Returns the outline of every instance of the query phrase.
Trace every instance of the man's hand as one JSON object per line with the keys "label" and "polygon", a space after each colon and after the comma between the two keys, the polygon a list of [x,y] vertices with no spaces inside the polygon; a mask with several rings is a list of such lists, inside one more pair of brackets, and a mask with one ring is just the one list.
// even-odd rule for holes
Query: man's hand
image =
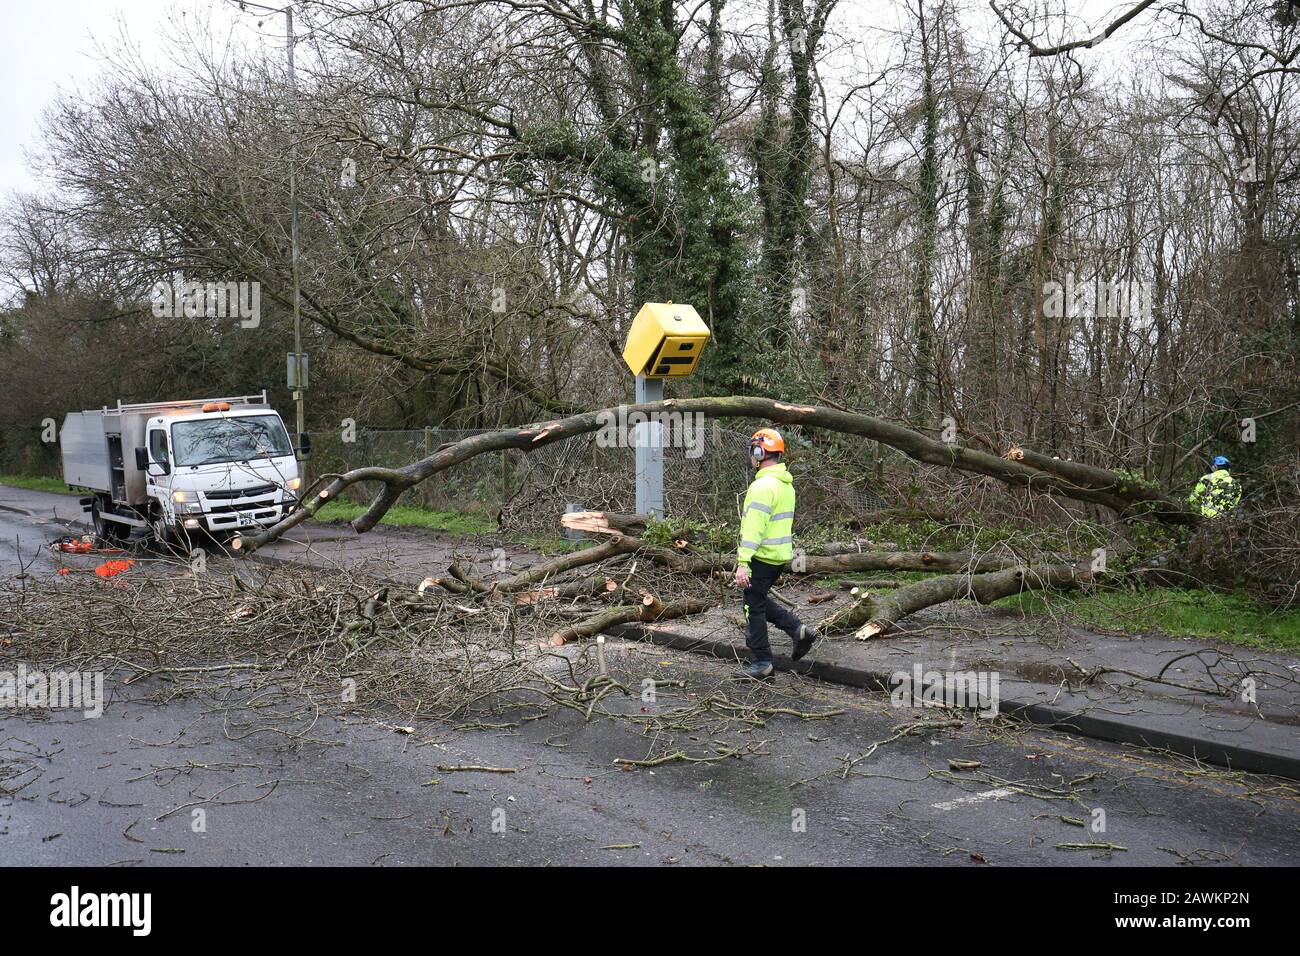
{"label": "man's hand", "polygon": [[750,577],[749,568],[742,564],[738,564],[735,574],[735,583],[738,588],[747,588],[750,584]]}

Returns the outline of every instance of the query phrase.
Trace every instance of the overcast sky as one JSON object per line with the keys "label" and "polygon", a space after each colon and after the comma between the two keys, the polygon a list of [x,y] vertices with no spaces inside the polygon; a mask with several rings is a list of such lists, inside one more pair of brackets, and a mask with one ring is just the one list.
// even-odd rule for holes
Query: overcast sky
{"label": "overcast sky", "polygon": [[[227,24],[241,23],[247,29],[237,29],[237,43],[259,43],[255,14],[241,14],[226,0],[4,0],[0,33],[0,124],[6,133],[0,143],[0,195],[34,189],[38,184],[28,167],[26,154],[39,146],[38,123],[42,111],[61,93],[99,73],[104,49],[112,49],[125,34],[147,60],[175,68],[184,66],[183,51],[172,50],[165,40],[169,19],[197,15]],[[866,24],[887,31],[900,22],[903,0],[843,0],[831,23],[849,31]],[[1077,25],[1071,32],[1072,38],[1105,24],[1128,5],[1131,0],[1066,0]],[[1106,50],[1083,56],[1113,56],[1122,45],[1136,40],[1142,25],[1129,24],[1124,36],[1108,42]],[[283,32],[274,21],[260,31],[274,43]],[[984,0],[977,0],[983,14],[989,16]],[[264,0],[270,6],[284,0]]]}
{"label": "overcast sky", "polygon": [[169,18],[197,13],[234,19],[239,13],[219,0],[5,0],[0,13],[0,127],[6,132],[0,143],[0,193],[32,189],[37,185],[28,168],[26,152],[38,146],[38,122],[42,111],[63,91],[98,74],[105,49],[112,49],[124,33],[151,63],[183,62],[164,43]]}

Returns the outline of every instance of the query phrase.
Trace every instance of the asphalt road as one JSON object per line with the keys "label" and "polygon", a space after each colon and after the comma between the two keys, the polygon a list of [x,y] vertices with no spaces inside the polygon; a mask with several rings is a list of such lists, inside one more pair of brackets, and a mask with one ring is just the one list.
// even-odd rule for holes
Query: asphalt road
{"label": "asphalt road", "polygon": [[[970,718],[960,726],[892,738],[900,725],[943,718],[942,713],[894,708],[886,696],[817,684],[786,674],[776,688],[791,708],[810,711],[843,708],[843,715],[814,722],[778,715],[759,728],[720,723],[697,733],[691,753],[726,746],[755,755],[626,771],[614,768],[615,758],[644,758],[653,744],[628,722],[585,722],[571,711],[495,730],[458,730],[429,721],[406,735],[378,714],[337,721],[287,709],[278,720],[252,719],[240,703],[181,698],[162,705],[145,699],[149,686],[114,687],[115,699],[98,720],[67,711],[0,710],[0,862],[11,865],[473,864],[710,865],[938,864],[955,866],[1058,865],[1295,865],[1300,862],[1300,794],[1294,784],[1198,768],[1148,752]],[[35,498],[0,487],[0,576],[18,574],[22,554],[28,574],[54,573],[41,548],[60,528],[28,512]],[[687,683],[681,694],[705,694],[724,683],[731,669],[723,662],[638,644],[613,644],[609,651],[618,665]],[[438,770],[438,765],[513,768],[513,773]],[[17,665],[15,646],[0,657],[0,671]],[[979,761],[978,769],[951,770],[949,759]]]}

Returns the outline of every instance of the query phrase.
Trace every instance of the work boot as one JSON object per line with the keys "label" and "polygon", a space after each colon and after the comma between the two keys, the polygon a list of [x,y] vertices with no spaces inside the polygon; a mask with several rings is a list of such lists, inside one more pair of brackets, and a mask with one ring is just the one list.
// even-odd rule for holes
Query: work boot
{"label": "work boot", "polygon": [[744,666],[740,672],[739,677],[765,681],[773,679],[774,671],[773,665],[770,660],[763,662],[752,662]]}
{"label": "work boot", "polygon": [[803,658],[809,651],[819,636],[817,633],[806,625],[801,624],[798,637],[796,638],[791,656],[793,660],[797,661]]}

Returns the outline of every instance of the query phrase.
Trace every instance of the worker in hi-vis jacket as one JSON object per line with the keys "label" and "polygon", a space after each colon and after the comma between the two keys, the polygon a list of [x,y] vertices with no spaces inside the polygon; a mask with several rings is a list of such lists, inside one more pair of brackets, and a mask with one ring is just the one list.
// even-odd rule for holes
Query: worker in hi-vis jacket
{"label": "worker in hi-vis jacket", "polygon": [[782,459],[786,448],[782,436],[774,429],[762,428],[750,439],[750,456],[756,475],[747,492],[742,515],[735,584],[742,589],[747,627],[746,641],[752,660],[742,671],[743,676],[763,680],[771,678],[774,669],[767,631],[768,620],[793,639],[792,659],[798,660],[807,654],[817,637],[815,631],[802,623],[792,612],[769,597],[769,592],[793,554],[793,526],[796,498],[792,477]]}
{"label": "worker in hi-vis jacket", "polygon": [[1200,479],[1189,496],[1189,503],[1198,509],[1203,517],[1211,519],[1230,516],[1239,505],[1241,498],[1241,486],[1230,473],[1230,463],[1227,457],[1220,455],[1213,459],[1211,471]]}

